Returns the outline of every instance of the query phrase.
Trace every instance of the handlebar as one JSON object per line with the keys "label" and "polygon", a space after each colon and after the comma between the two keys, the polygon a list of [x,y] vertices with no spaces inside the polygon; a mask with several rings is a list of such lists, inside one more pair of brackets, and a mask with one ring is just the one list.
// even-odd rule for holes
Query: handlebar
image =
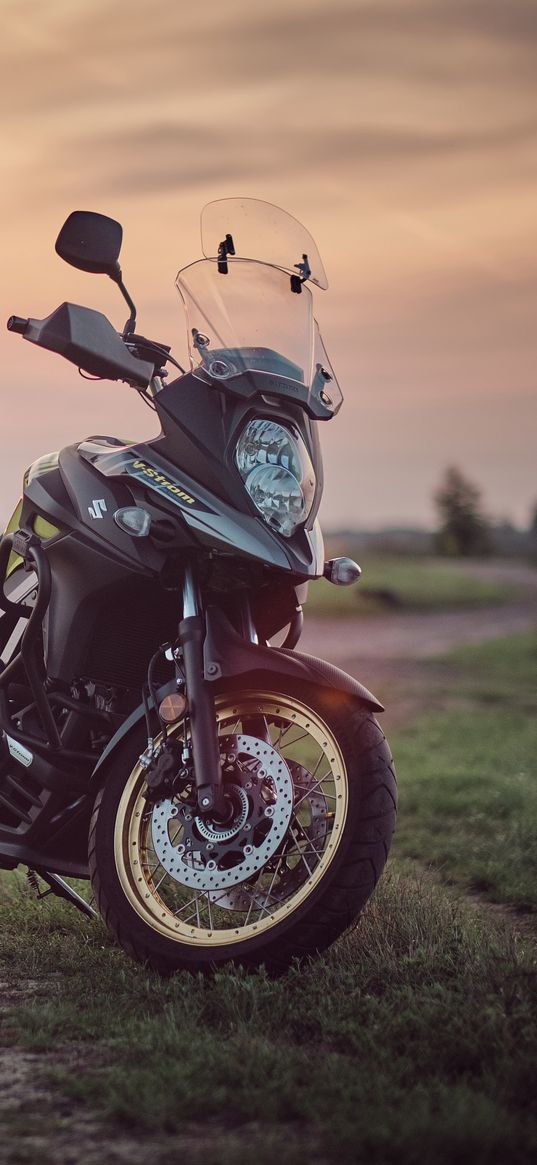
{"label": "handlebar", "polygon": [[7,322],[7,330],[24,335],[29,323],[29,319],[12,315]]}

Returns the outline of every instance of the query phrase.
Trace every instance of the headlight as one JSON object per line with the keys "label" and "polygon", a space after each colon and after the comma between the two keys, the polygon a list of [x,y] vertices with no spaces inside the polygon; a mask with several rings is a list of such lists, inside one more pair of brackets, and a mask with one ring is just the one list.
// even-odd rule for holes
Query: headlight
{"label": "headlight", "polygon": [[307,519],[312,507],[315,490],[315,474],[305,445],[300,436],[292,434],[289,429],[271,421],[258,419],[250,422],[245,428],[238,441],[235,457],[237,466],[250,496],[268,524],[286,537],[291,536],[299,525]]}

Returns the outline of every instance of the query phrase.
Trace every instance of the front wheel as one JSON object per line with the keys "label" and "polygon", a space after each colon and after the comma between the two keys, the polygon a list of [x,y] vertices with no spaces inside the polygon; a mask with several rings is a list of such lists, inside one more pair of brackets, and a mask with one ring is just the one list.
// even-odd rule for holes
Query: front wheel
{"label": "front wheel", "polygon": [[394,768],[387,741],[370,711],[343,693],[278,680],[278,691],[222,690],[215,700],[228,821],[215,822],[197,816],[188,784],[177,796],[151,804],[145,797],[144,771],[137,759],[145,744],[142,732],[131,735],[113,759],[95,806],[90,831],[89,862],[95,897],[106,922],[128,954],[166,975],[182,969],[207,971],[231,961],[251,968],[264,964],[271,973],[283,972],[293,959],[312,955],[326,948],[355,920],[374,889],[386,861],[395,821],[396,789]]}

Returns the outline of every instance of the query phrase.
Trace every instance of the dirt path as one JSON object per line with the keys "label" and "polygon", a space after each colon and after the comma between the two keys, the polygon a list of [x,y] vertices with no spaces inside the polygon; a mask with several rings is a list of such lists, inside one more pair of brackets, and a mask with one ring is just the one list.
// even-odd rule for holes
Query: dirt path
{"label": "dirt path", "polygon": [[[308,618],[307,612],[299,649],[330,661],[357,678],[387,702],[386,725],[399,724],[427,703],[427,687],[431,677],[430,667],[423,668],[424,661],[449,652],[460,646],[537,628],[537,570],[519,563],[472,563],[456,565],[456,570],[485,580],[511,583],[518,591],[515,598],[500,605],[427,612],[391,612],[360,618]],[[424,687],[425,672],[428,682]]]}

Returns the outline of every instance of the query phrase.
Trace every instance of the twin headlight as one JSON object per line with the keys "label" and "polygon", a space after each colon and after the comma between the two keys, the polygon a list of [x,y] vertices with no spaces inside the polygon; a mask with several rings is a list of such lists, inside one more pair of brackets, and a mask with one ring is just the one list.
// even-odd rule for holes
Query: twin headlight
{"label": "twin headlight", "polygon": [[266,522],[279,533],[287,537],[291,536],[300,524],[306,520],[312,508],[316,482],[314,470],[305,445],[300,436],[292,434],[290,430],[269,420],[256,419],[249,422],[240,436],[235,453],[236,464],[250,496]]}

